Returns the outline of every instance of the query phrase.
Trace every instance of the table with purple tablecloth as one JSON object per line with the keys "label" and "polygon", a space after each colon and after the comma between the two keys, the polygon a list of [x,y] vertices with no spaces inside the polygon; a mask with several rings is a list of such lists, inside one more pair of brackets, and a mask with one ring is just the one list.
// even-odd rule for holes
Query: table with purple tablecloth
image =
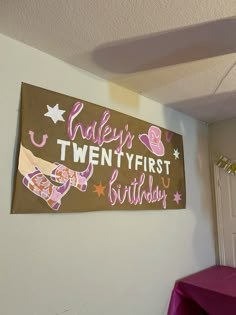
{"label": "table with purple tablecloth", "polygon": [[236,315],[236,268],[221,266],[214,266],[212,267],[177,281],[173,290],[169,306],[168,315]]}

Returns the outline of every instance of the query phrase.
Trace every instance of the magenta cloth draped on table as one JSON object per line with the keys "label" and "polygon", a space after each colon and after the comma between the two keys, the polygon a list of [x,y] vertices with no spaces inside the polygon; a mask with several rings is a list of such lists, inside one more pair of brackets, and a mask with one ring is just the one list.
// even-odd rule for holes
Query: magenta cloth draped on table
{"label": "magenta cloth draped on table", "polygon": [[177,281],[173,290],[169,306],[168,315],[236,315],[236,268],[221,266],[215,266],[197,273]]}

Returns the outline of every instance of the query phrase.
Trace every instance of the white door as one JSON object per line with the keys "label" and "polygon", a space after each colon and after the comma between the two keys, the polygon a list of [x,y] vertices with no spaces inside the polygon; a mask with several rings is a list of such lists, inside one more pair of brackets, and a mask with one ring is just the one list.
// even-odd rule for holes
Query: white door
{"label": "white door", "polygon": [[230,175],[224,170],[215,165],[214,167],[215,187],[216,200],[217,216],[218,238],[219,244],[220,264],[229,266],[236,267],[236,176]]}

